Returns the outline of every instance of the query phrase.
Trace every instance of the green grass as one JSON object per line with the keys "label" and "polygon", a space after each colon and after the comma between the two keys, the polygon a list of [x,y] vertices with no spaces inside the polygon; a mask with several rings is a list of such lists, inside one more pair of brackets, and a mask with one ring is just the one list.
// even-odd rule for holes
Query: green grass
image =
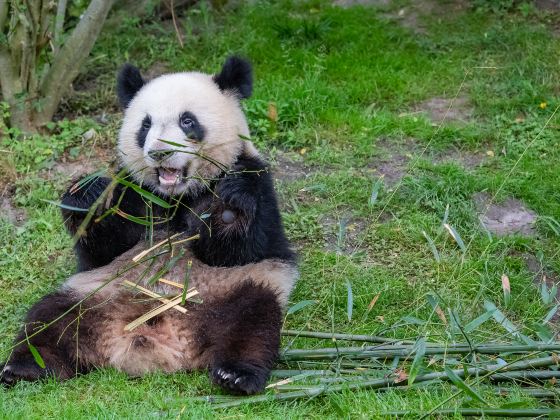
{"label": "green grass", "polygon": [[[543,128],[559,103],[556,79],[560,42],[546,23],[550,16],[530,10],[528,16],[516,11],[494,13],[474,9],[423,17],[427,33],[417,34],[387,18],[386,12],[396,14],[405,0],[384,10],[370,8],[337,9],[322,1],[294,2],[261,2],[220,13],[200,4],[179,21],[185,33],[185,48],[181,51],[171,25],[131,18],[107,26],[76,84],[76,93],[63,104],[61,115],[81,118],[52,125],[50,134],[17,145],[3,139],[0,149],[10,151],[0,158],[0,167],[16,171],[12,201],[27,211],[28,219],[22,227],[0,217],[0,287],[3,292],[0,307],[0,358],[6,358],[11,341],[28,307],[43,294],[55,288],[75,268],[70,239],[63,228],[58,210],[42,200],[56,200],[70,180],[49,170],[55,162],[91,153],[91,143],[81,140],[81,134],[93,127],[97,130],[96,147],[113,148],[119,121],[114,89],[114,72],[126,60],[147,69],[158,63],[173,71],[187,69],[217,70],[227,54],[240,52],[252,59],[256,75],[255,96],[245,103],[256,143],[273,157],[285,152],[302,153],[309,177],[277,182],[286,228],[301,254],[301,277],[290,304],[312,299],[316,302],[286,317],[286,328],[382,335],[414,339],[423,334],[438,343],[464,339],[436,315],[428,297],[435,297],[446,314],[454,309],[464,326],[484,312],[484,299],[494,302],[523,333],[536,339],[535,326],[548,312],[523,256],[532,255],[550,272],[560,276],[559,237],[545,219],[539,220],[535,237],[489,238],[478,222],[472,195],[483,190],[499,200],[514,196],[544,218],[560,221],[559,120],[556,116]],[[11,391],[0,390],[0,418],[67,417],[214,417],[217,412],[191,397],[219,392],[211,388],[205,373],[148,376],[137,380],[108,369],[62,383],[19,384]],[[452,387],[443,386],[399,392],[350,392],[294,402],[276,402],[224,410],[219,416],[286,417],[370,417],[387,410],[427,411],[453,394]],[[456,97],[468,97],[474,113],[466,123],[433,124],[422,114],[415,113],[417,104],[432,97]],[[380,158],[399,159],[406,174],[400,184],[381,187],[374,205],[368,205]],[[512,402],[531,409],[545,404],[518,391],[507,397],[496,396],[491,388],[476,388],[493,408]],[[491,319],[469,334],[474,342],[513,340],[505,329]],[[478,165],[466,166],[459,161],[441,162],[455,150],[486,156]],[[448,220],[469,247],[465,255],[441,225],[448,207]],[[512,284],[512,302],[506,308],[499,278],[506,272]],[[284,345],[310,348],[327,344],[313,339],[284,339]],[[447,408],[477,405],[462,395],[449,401]],[[347,318],[347,280],[353,290],[353,318]],[[433,239],[442,261],[437,264],[422,231]],[[267,116],[270,101],[278,108],[279,119],[275,124]],[[92,117],[109,112],[109,125],[100,125]],[[380,297],[371,311],[366,308],[377,293]]]}

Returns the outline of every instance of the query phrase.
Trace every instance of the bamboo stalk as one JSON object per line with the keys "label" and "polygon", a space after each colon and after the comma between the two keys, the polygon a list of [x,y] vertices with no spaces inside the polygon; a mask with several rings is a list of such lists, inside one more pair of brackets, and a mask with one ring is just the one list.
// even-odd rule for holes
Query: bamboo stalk
{"label": "bamboo stalk", "polygon": [[[137,284],[127,280],[124,280],[121,284],[126,285],[138,290],[143,293],[153,298],[157,299],[163,303],[169,303],[170,301],[171,300],[165,298],[158,294]],[[187,311],[186,309],[180,306],[173,306],[174,309],[182,313],[186,313]]]}
{"label": "bamboo stalk", "polygon": [[[263,395],[245,398],[225,402],[215,405],[219,408],[223,408],[253,403],[280,400],[293,400],[293,399],[314,397],[323,394],[338,392],[342,390],[369,389],[386,390],[406,386],[407,381],[396,382],[396,378],[379,378],[357,382],[350,382],[334,385],[330,384],[322,385],[309,389],[269,395]],[[491,379],[498,375],[500,380],[508,380],[520,379],[514,375],[508,374],[528,368],[541,367],[557,364],[557,357],[546,357],[537,359],[515,362],[506,365],[500,366],[493,365],[485,367],[477,367],[453,370],[456,375],[460,377],[489,374]],[[437,380],[449,380],[448,376],[446,372],[434,372],[416,376],[414,384],[418,384],[422,382]],[[557,375],[556,377],[560,378],[560,371],[550,371]]]}
{"label": "bamboo stalk", "polygon": [[[433,417],[447,416],[455,414],[459,414],[463,416],[476,416],[480,417],[491,416],[504,418],[505,417],[515,417],[542,418],[560,415],[560,409],[547,409],[543,408],[535,409],[505,409],[483,408],[458,408],[454,409],[444,409],[424,414]],[[410,416],[411,412],[409,411],[391,411],[379,414],[382,417],[399,417]],[[415,413],[420,417],[422,413]]]}
{"label": "bamboo stalk", "polygon": [[141,252],[134,257],[132,259],[133,262],[137,262],[152,251],[169,242],[173,239],[183,234],[185,232],[181,232],[173,235],[161,241],[149,248]]}
{"label": "bamboo stalk", "polygon": [[179,288],[179,289],[183,289],[184,286],[182,284],[172,281],[168,280],[164,278],[161,278],[157,280],[162,283],[163,283]]}
{"label": "bamboo stalk", "polygon": [[294,336],[310,338],[331,339],[353,341],[358,341],[380,343],[393,343],[414,344],[414,341],[388,338],[379,336],[346,334],[307,331],[289,330],[283,330],[282,334],[286,336]]}
{"label": "bamboo stalk", "polygon": [[[342,356],[352,356],[352,358],[389,357],[402,356],[409,356],[413,351],[414,347],[407,345],[378,345],[380,346],[357,347],[325,348],[308,350],[309,349],[297,349],[285,351],[281,356],[281,360],[287,361],[316,359],[325,360],[335,359]],[[490,354],[513,353],[541,352],[546,351],[560,351],[560,343],[552,343],[550,344],[514,345],[505,344],[493,345],[476,345],[471,347],[464,345],[452,345],[437,347],[428,347],[425,351],[425,355],[453,354],[466,354],[473,353]]]}

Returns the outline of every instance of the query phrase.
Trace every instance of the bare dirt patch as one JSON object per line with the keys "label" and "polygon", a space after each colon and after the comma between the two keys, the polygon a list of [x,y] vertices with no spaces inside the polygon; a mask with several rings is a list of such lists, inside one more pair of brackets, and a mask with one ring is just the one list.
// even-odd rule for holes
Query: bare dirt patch
{"label": "bare dirt patch", "polygon": [[444,163],[453,162],[458,164],[467,169],[471,170],[481,166],[488,158],[485,152],[479,150],[471,151],[463,150],[454,148],[437,155],[434,157],[434,161],[438,163]]}
{"label": "bare dirt patch", "polygon": [[384,184],[390,188],[396,185],[403,178],[407,171],[408,164],[421,150],[413,139],[409,139],[404,143],[400,143],[392,142],[388,139],[382,139],[376,143],[376,147],[380,151],[380,156],[376,157],[367,167],[379,176],[383,176]]}
{"label": "bare dirt patch", "polygon": [[427,30],[424,18],[429,16],[439,18],[444,18],[449,16],[453,16],[466,10],[470,3],[466,1],[448,1],[428,0],[412,1],[408,6],[400,8],[395,12],[387,13],[385,16],[397,22],[402,26],[417,34],[425,34]]}
{"label": "bare dirt patch", "polygon": [[6,196],[2,196],[4,197],[0,197],[0,217],[7,219],[11,223],[16,226],[22,226],[27,219],[27,212],[23,209],[15,206],[10,198]]}
{"label": "bare dirt patch", "polygon": [[307,178],[317,170],[306,165],[302,156],[293,152],[277,152],[271,162],[273,174],[273,178],[282,182],[288,182]]}
{"label": "bare dirt patch", "polygon": [[161,75],[169,72],[169,68],[167,64],[163,62],[156,61],[152,66],[144,72],[144,76],[149,80],[153,79]]}
{"label": "bare dirt patch", "polygon": [[354,6],[386,6],[390,4],[392,0],[334,0],[333,5],[341,7],[346,8]]}
{"label": "bare dirt patch", "polygon": [[415,107],[415,111],[425,113],[434,124],[438,124],[445,122],[465,123],[469,121],[473,114],[473,109],[468,98],[464,96],[461,96],[454,99],[437,97],[431,98],[420,103]]}
{"label": "bare dirt patch", "polygon": [[536,0],[535,5],[537,9],[549,12],[559,12],[560,10],[560,2],[557,0]]}
{"label": "bare dirt patch", "polygon": [[528,208],[520,201],[516,199],[510,198],[501,203],[490,203],[490,194],[484,193],[476,193],[473,199],[478,212],[479,212],[481,221],[489,231],[499,236],[504,236],[512,234],[517,234],[525,236],[533,236],[536,232],[535,225],[537,214]]}
{"label": "bare dirt patch", "polygon": [[368,223],[366,219],[343,215],[340,219],[329,215],[325,215],[320,220],[323,230],[325,244],[325,248],[329,251],[349,255],[358,249],[361,234],[366,231]]}
{"label": "bare dirt patch", "polygon": [[96,147],[74,159],[66,153],[47,170],[42,171],[41,176],[46,179],[50,179],[61,178],[65,180],[76,180],[86,175],[90,174],[107,167],[113,162],[114,158],[109,150],[101,147]]}

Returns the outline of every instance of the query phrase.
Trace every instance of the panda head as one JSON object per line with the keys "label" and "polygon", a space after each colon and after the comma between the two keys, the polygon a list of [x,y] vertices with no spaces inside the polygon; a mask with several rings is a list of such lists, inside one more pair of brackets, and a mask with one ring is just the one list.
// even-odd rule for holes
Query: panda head
{"label": "panda head", "polygon": [[195,72],[168,73],[146,83],[136,67],[128,64],[123,67],[118,76],[117,87],[118,96],[125,113],[118,141],[119,155],[123,166],[137,182],[163,195],[194,194],[233,165],[243,149],[243,139],[250,136],[245,116],[241,108],[240,100],[249,97],[252,91],[252,71],[249,62],[237,57],[229,57],[218,74],[212,75]]}

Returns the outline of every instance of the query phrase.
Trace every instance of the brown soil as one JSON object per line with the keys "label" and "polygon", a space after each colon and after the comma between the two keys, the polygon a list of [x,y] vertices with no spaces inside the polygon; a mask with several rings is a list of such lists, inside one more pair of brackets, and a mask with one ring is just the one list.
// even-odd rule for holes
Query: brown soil
{"label": "brown soil", "polygon": [[2,196],[4,197],[0,197],[0,217],[7,219],[11,223],[16,226],[22,226],[26,222],[27,218],[27,212],[23,209],[15,206],[10,198],[6,196]]}
{"label": "brown soil", "polygon": [[455,122],[464,123],[470,120],[473,114],[473,110],[467,97],[461,96],[454,99],[434,97],[420,103],[415,108],[415,110],[426,114],[435,124],[439,124],[443,122]]}
{"label": "brown soil", "polygon": [[418,153],[420,149],[414,140],[410,138],[406,143],[397,144],[386,139],[382,139],[376,143],[376,148],[380,151],[380,156],[375,158],[367,167],[372,170],[379,176],[383,176],[385,185],[390,188],[394,186],[403,178],[406,173],[409,161]]}
{"label": "brown soil", "polygon": [[289,182],[304,179],[316,172],[316,169],[306,166],[302,156],[293,152],[282,152],[278,151],[275,155],[273,159],[270,160],[272,166],[273,176],[274,179],[282,182]]}
{"label": "brown soil", "polygon": [[354,6],[386,6],[390,4],[392,0],[334,0],[333,5],[341,7],[346,8]]}
{"label": "brown soil", "polygon": [[468,8],[469,2],[467,1],[456,0],[452,1],[424,0],[411,2],[408,6],[402,8],[397,11],[384,15],[387,17],[398,22],[402,26],[417,34],[424,34],[427,32],[426,27],[423,21],[425,16],[444,17],[460,13]]}
{"label": "brown soil", "polygon": [[[330,251],[348,255],[353,253],[357,248],[361,234],[366,231],[368,223],[366,219],[347,216],[342,216],[340,219],[329,215],[325,215],[320,220],[324,234],[325,248]],[[339,234],[342,221],[344,225],[344,232],[340,241],[339,239]]]}
{"label": "brown soil", "polygon": [[518,234],[524,236],[533,236],[536,232],[534,225],[537,217],[536,213],[529,209],[520,201],[516,199],[510,198],[501,203],[490,203],[490,194],[484,193],[478,193],[473,197],[477,210],[480,214],[481,221],[489,231],[499,236],[503,236],[513,234]]}

